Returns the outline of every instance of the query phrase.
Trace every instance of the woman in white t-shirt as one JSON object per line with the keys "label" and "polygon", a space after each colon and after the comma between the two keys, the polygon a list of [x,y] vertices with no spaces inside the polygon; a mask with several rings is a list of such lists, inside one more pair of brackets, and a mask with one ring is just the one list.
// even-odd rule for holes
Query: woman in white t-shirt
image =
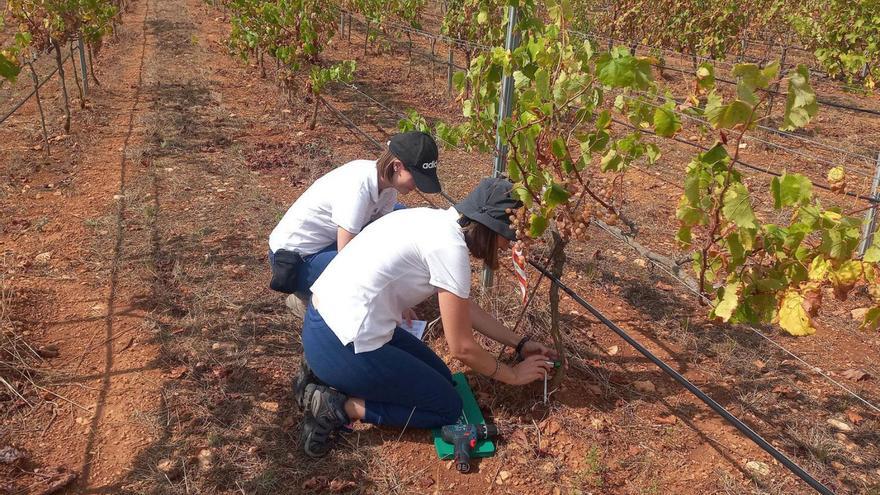
{"label": "woman in white t-shirt", "polygon": [[[497,268],[498,252],[515,239],[507,212],[522,205],[511,197],[511,182],[499,178],[485,180],[464,200],[449,210],[421,208],[403,210],[376,221],[335,258],[312,287],[313,297],[305,315],[302,336],[306,362],[312,374],[301,372],[296,386],[297,400],[307,408],[302,440],[307,454],[319,458],[330,449],[332,433],[355,420],[384,425],[430,428],[458,422],[462,403],[454,388],[451,373],[443,361],[421,341],[399,327],[402,312],[437,293],[446,340],[453,356],[476,371],[508,384],[523,385],[543,377],[556,353],[543,345],[515,334],[469,299],[471,278],[469,254]],[[473,330],[515,349],[524,360],[513,367],[501,363],[474,340]]]}
{"label": "woman in white t-shirt", "polygon": [[368,223],[394,210],[398,194],[406,194],[417,188],[424,193],[435,193],[441,190],[437,172],[438,149],[432,137],[426,133],[414,131],[393,136],[384,152],[378,160],[355,160],[339,167],[321,177],[304,192],[287,211],[269,237],[269,258],[272,271],[271,288],[292,295],[288,297],[288,306],[295,310],[300,307],[300,317],[310,293],[309,289],[330,262]]}

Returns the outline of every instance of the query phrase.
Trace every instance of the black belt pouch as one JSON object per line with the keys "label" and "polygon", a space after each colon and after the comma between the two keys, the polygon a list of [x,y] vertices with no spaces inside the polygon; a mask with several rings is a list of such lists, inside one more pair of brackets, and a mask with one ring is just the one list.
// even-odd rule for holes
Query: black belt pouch
{"label": "black belt pouch", "polygon": [[289,294],[295,292],[294,285],[297,274],[303,262],[303,260],[299,253],[282,249],[280,249],[274,253],[274,261],[272,265],[272,278],[270,282],[270,288],[276,291]]}

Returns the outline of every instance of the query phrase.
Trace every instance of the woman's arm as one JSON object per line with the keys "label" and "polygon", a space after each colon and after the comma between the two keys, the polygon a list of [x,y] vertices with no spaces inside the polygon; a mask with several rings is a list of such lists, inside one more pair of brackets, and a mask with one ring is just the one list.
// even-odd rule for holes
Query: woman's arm
{"label": "woman's arm", "polygon": [[[511,331],[504,325],[474,302],[470,300],[470,311],[474,329],[486,336],[509,347],[517,347],[523,337]],[[538,354],[556,359],[557,355],[556,350],[551,349],[538,342],[529,340],[522,346],[521,353],[522,357]]]}
{"label": "woman's arm", "polygon": [[[474,340],[471,315],[471,304],[469,300],[461,298],[446,290],[440,290],[438,296],[444,331],[450,350],[454,357],[476,371],[505,383],[521,385],[543,378],[545,372],[550,370],[550,366],[546,362],[547,357],[539,354],[534,355],[513,367],[500,363]],[[507,331],[506,337],[516,336],[511,332]]]}
{"label": "woman's arm", "polygon": [[471,319],[474,329],[486,336],[500,343],[509,347],[516,347],[522,337],[511,331],[495,318],[484,310],[472,300],[468,300]]}
{"label": "woman's arm", "polygon": [[337,252],[341,251],[356,235],[341,227],[337,227]]}

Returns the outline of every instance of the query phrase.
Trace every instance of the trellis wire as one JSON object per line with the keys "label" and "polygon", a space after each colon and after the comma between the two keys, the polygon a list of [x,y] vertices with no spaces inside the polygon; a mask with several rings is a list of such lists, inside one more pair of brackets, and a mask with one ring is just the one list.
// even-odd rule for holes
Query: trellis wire
{"label": "trellis wire", "polygon": [[[39,88],[40,88],[52,78],[58,70],[57,65],[38,85],[37,87],[32,89],[29,94],[20,101],[9,111],[0,118],[0,124],[4,123],[7,120],[25,104],[28,100],[34,96]],[[62,59],[62,63],[66,62],[71,56],[72,52]]]}

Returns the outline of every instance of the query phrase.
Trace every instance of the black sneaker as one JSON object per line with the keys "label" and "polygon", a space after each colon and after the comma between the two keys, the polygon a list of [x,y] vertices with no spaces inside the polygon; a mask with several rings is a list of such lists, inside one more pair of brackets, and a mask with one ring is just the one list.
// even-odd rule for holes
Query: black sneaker
{"label": "black sneaker", "polygon": [[351,420],[345,411],[344,405],[348,398],[346,395],[325,385],[311,384],[306,385],[305,392],[308,407],[307,410],[318,424],[333,431],[337,431],[350,424]]}
{"label": "black sneaker", "polygon": [[297,405],[303,410],[307,409],[309,404],[309,397],[306,393],[306,389],[308,384],[325,385],[314,373],[308,365],[304,357],[301,360],[301,366],[299,371],[293,381],[293,385],[294,399]]}
{"label": "black sneaker", "polygon": [[333,429],[327,428],[318,423],[311,414],[307,412],[304,418],[301,440],[303,449],[306,455],[312,458],[320,458],[326,455],[332,447],[335,437]]}

